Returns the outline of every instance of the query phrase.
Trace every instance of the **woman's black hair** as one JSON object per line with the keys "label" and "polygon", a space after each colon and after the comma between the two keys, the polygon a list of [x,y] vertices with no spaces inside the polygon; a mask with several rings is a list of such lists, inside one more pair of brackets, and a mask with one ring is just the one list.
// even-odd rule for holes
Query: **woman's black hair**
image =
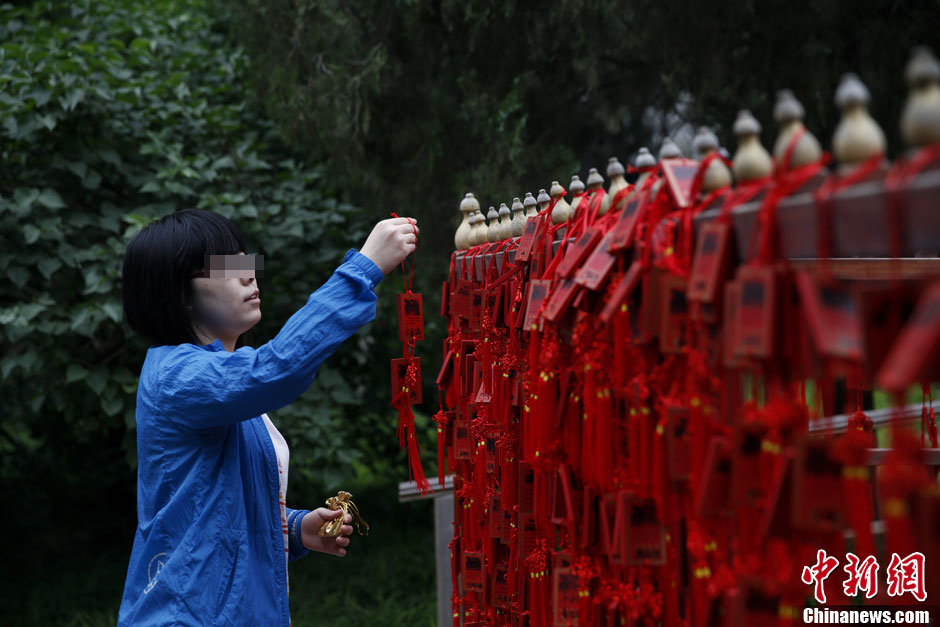
{"label": "woman's black hair", "polygon": [[211,211],[196,209],[183,209],[165,216],[148,225],[131,239],[125,250],[122,275],[124,317],[131,329],[155,345],[175,345],[185,343],[201,344],[193,329],[191,310],[193,304],[192,275],[203,270],[206,255],[226,255],[247,252],[243,234],[229,219]]}

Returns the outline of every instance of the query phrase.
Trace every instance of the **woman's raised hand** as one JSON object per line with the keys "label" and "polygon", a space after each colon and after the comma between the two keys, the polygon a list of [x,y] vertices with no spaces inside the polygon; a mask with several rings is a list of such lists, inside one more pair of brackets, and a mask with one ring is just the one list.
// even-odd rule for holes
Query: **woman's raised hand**
{"label": "woman's raised hand", "polygon": [[332,554],[342,557],[346,555],[345,547],[349,546],[350,540],[347,536],[352,535],[353,529],[351,525],[352,515],[346,514],[340,535],[335,537],[320,537],[319,531],[323,524],[330,520],[335,519],[344,514],[342,510],[332,510],[322,507],[305,514],[301,522],[301,542],[307,549]]}
{"label": "woman's raised hand", "polygon": [[374,262],[384,274],[388,274],[410,254],[416,249],[416,235],[419,230],[413,218],[400,217],[382,220],[376,224],[359,252]]}

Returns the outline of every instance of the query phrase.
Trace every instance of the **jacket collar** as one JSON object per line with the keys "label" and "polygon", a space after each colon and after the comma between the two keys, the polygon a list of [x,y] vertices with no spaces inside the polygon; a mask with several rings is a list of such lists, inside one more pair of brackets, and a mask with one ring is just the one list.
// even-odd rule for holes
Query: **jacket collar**
{"label": "jacket collar", "polygon": [[198,347],[211,351],[216,352],[221,351],[225,351],[225,348],[220,339],[216,339],[216,340],[209,344],[205,345],[201,345]]}

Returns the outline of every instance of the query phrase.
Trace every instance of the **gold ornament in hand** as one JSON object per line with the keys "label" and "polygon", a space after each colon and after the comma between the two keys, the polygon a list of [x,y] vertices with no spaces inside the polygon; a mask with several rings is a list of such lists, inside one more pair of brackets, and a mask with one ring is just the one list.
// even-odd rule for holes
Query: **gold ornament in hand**
{"label": "gold ornament in hand", "polygon": [[[346,514],[351,514],[357,531],[360,535],[368,535],[369,526],[361,516],[354,502],[351,500],[352,494],[345,491],[339,491],[337,496],[330,497],[325,501],[329,510],[342,510],[344,515],[323,524],[318,533],[322,537],[336,537],[340,535]],[[365,527],[365,534],[361,531],[363,526]]]}

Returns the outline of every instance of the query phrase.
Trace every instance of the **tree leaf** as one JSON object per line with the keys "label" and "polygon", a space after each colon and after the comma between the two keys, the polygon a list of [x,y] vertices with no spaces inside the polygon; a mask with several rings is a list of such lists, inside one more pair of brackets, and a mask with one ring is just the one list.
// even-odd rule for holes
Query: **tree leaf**
{"label": "tree leaf", "polygon": [[87,369],[79,364],[75,364],[73,363],[68,366],[66,374],[66,383],[71,383],[75,381],[84,379],[88,373]]}
{"label": "tree leaf", "polygon": [[50,209],[60,209],[66,206],[59,193],[55,190],[50,188],[46,188],[41,193],[38,198],[39,203]]}
{"label": "tree leaf", "polygon": [[32,244],[38,240],[40,235],[40,230],[32,224],[27,224],[23,226],[22,232],[24,237],[25,244]]}

